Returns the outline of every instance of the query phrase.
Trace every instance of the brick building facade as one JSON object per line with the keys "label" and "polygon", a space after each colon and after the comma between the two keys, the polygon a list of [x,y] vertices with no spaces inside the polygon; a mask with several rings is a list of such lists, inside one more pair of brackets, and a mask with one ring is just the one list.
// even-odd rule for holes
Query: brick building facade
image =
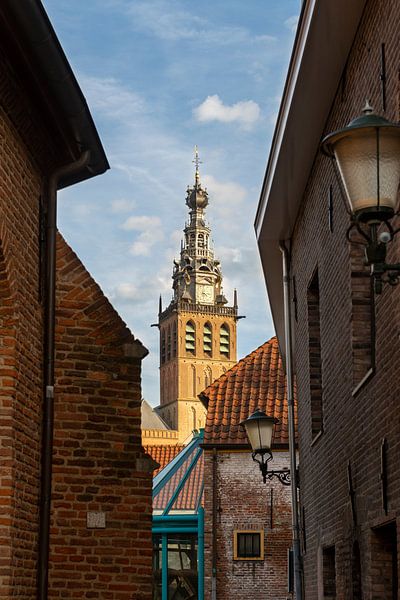
{"label": "brick building facade", "polygon": [[[3,1],[0,7],[0,372],[1,415],[0,438],[0,598],[18,597],[28,600],[47,597],[47,558],[41,542],[47,537],[39,513],[48,511],[40,491],[43,474],[42,432],[47,426],[43,410],[45,399],[52,405],[53,385],[44,392],[48,352],[49,277],[50,213],[57,189],[104,172],[109,166],[84,98],[40,1]],[[59,239],[60,292],[58,300],[56,369],[53,500],[51,518],[49,598],[132,598],[143,600],[150,598],[151,473],[147,472],[151,465],[140,447],[140,362],[144,349],[135,341],[70,249]],[[87,528],[90,513],[105,513],[106,530]],[[59,169],[74,164],[76,169]],[[141,563],[136,557],[140,545]]]}
{"label": "brick building facade", "polygon": [[[350,222],[342,192],[331,161],[319,152],[320,141],[328,133],[342,128],[361,112],[367,98],[377,113],[395,122],[399,121],[399,50],[400,6],[396,0],[376,0],[332,3],[305,1],[303,8],[256,219],[256,229],[273,314],[280,345],[284,347],[284,321],[282,291],[282,259],[279,248],[279,240],[285,240],[290,253],[291,310],[298,395],[302,545],[304,567],[305,599],[310,600],[324,598],[378,600],[399,597],[398,562],[400,491],[398,389],[399,322],[400,288],[386,285],[381,295],[374,295],[370,282],[369,269],[364,266],[362,252],[347,241],[346,234]],[[388,262],[399,262],[400,241],[395,238],[388,248]]]}
{"label": "brick building facade", "polygon": [[57,249],[56,393],[53,465],[53,504],[50,543],[50,598],[110,598],[143,600],[150,598],[152,545],[151,538],[151,494],[153,461],[149,460],[141,445],[140,418],[141,394],[140,378],[141,362],[148,352],[134,337],[66,242],[59,235]]}
{"label": "brick building facade", "polygon": [[[288,550],[291,546],[291,502],[290,487],[282,485],[275,477],[263,484],[259,466],[251,459],[251,452],[244,429],[238,425],[258,408],[278,419],[273,438],[273,459],[269,465],[269,470],[281,470],[289,468],[287,416],[287,405],[284,373],[276,339],[273,338],[239,362],[211,385],[200,396],[208,408],[204,440],[204,530],[205,546],[204,551],[205,573],[204,600],[286,600],[288,596]],[[244,556],[240,549],[241,539],[243,543],[260,544],[258,556]]]}

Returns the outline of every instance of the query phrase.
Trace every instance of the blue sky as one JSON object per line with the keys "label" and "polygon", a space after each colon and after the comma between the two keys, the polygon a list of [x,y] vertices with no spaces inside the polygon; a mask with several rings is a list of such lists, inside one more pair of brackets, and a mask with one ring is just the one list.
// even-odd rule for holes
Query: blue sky
{"label": "blue sky", "polygon": [[201,162],[201,180],[209,191],[210,199],[207,216],[212,229],[216,257],[221,260],[225,293],[231,305],[235,286],[238,290],[239,312],[247,317],[238,323],[238,359],[244,356],[274,334],[258,255],[253,224],[272,135],[288,64],[301,0],[197,0],[44,0],[45,7],[87,100],[111,165],[109,173],[59,193],[59,228],[133,332],[151,352],[143,363],[143,396],[155,406],[159,399],[158,360],[158,330],[149,326],[157,320],[159,293],[165,307],[171,299],[172,260],[179,255],[180,240],[187,215],[184,192],[194,179],[193,148],[198,144]]}

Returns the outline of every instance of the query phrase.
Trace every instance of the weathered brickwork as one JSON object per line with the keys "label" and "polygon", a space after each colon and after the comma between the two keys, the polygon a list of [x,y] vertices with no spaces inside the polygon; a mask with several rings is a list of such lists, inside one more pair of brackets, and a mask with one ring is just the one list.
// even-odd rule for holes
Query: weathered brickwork
{"label": "weathered brickwork", "polygon": [[[213,553],[213,502],[215,502],[217,518],[216,529],[216,596],[218,600],[287,600],[287,551],[291,544],[291,516],[290,489],[274,479],[263,484],[259,466],[252,460],[250,451],[238,451],[218,450],[216,457],[216,498],[213,492],[213,450],[205,450],[205,475],[204,480],[205,516],[205,600],[211,600]],[[233,545],[234,531],[239,530],[264,530],[265,557],[263,561],[234,561]],[[280,469],[289,467],[288,451],[274,451],[274,459],[270,464],[272,469]]]}
{"label": "weathered brickwork", "polygon": [[[57,371],[60,400],[56,403],[55,475],[51,557],[51,597],[145,600],[151,597],[151,475],[152,461],[147,459],[140,445],[140,365],[143,349],[126,328],[72,252],[60,241],[63,286],[63,310],[58,319],[58,358],[61,362]],[[0,28],[0,395],[0,598],[36,599],[43,377],[43,309],[41,297],[43,278],[40,220],[41,197],[45,200],[46,180],[53,169],[67,161],[63,141],[55,148],[54,123],[45,120],[45,108],[36,105],[30,86],[28,73],[16,70],[1,20]],[[105,529],[86,529],[87,512],[106,514]],[[71,482],[78,472],[76,485]]]}
{"label": "weathered brickwork", "polygon": [[[357,289],[346,234],[349,221],[330,160],[320,154],[316,157],[298,218],[292,245],[292,266],[296,281],[297,309],[295,362],[297,374],[301,496],[305,527],[305,597],[309,600],[320,598],[324,587],[323,549],[334,547],[336,599],[362,598],[366,600],[381,600],[393,596],[388,583],[383,582],[389,571],[382,554],[389,555],[396,542],[391,539],[400,515],[400,465],[398,460],[400,433],[400,422],[398,414],[400,340],[399,335],[400,289],[387,286],[376,300],[376,348],[375,369],[359,389],[355,390],[372,359],[367,341],[370,336],[369,302],[364,289]],[[352,48],[345,73],[326,125],[326,133],[339,129],[360,113],[367,97],[377,112],[382,113],[381,45],[385,43],[386,63],[386,117],[397,122],[399,118],[399,81],[400,47],[398,41],[400,26],[400,10],[398,0],[369,0]],[[307,288],[317,267],[319,283],[321,367],[324,432],[312,445]],[[383,436],[387,438],[387,475],[388,511],[385,515],[382,500],[380,448]],[[391,245],[387,262],[398,262],[400,253],[399,239]],[[329,186],[333,186],[333,232],[329,227],[328,210]],[[348,486],[348,464],[350,460],[355,512],[353,517]],[[373,527],[381,526],[392,520],[394,527],[375,535]]]}
{"label": "weathered brickwork", "polygon": [[[53,497],[50,567],[50,598],[91,598],[119,600],[147,600],[151,598],[151,566],[152,554],[151,531],[151,494],[153,461],[147,457],[141,446],[140,423],[141,390],[140,383],[141,360],[148,352],[132,335],[79,260],[59,235],[57,247],[57,269],[58,277],[56,343],[56,370]],[[100,528],[90,527],[91,513],[100,513]]]}
{"label": "weathered brickwork", "polygon": [[1,329],[0,350],[0,388],[1,402],[0,437],[0,598],[9,598],[18,595],[24,598],[33,598],[35,594],[35,569],[37,538],[38,500],[40,452],[40,408],[42,388],[42,309],[38,300],[39,281],[38,246],[39,199],[41,191],[41,175],[31,160],[29,150],[23,143],[3,110],[0,97],[0,291],[1,297],[0,320]]}

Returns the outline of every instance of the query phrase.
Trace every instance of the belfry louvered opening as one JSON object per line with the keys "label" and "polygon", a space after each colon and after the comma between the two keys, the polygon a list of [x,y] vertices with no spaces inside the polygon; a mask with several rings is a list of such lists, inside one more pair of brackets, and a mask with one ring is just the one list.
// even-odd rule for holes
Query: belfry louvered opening
{"label": "belfry louvered opening", "polygon": [[195,326],[193,322],[192,321],[188,321],[186,325],[185,332],[185,346],[186,352],[193,354],[195,354],[196,349]]}
{"label": "belfry louvered opening", "polygon": [[205,323],[203,333],[203,352],[209,356],[213,355],[212,354],[212,327],[210,323]]}
{"label": "belfry louvered opening", "polygon": [[220,354],[224,357],[229,358],[230,350],[230,334],[229,327],[225,324],[224,323],[221,327],[220,332]]}

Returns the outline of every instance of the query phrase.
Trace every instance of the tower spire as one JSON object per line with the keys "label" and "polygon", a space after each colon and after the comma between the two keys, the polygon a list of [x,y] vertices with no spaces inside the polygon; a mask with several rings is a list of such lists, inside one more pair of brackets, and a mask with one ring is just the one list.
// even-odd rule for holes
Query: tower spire
{"label": "tower spire", "polygon": [[196,144],[195,146],[195,151],[194,160],[192,161],[195,165],[195,185],[198,186],[200,182],[199,164],[202,164],[202,162],[199,158],[198,146]]}

